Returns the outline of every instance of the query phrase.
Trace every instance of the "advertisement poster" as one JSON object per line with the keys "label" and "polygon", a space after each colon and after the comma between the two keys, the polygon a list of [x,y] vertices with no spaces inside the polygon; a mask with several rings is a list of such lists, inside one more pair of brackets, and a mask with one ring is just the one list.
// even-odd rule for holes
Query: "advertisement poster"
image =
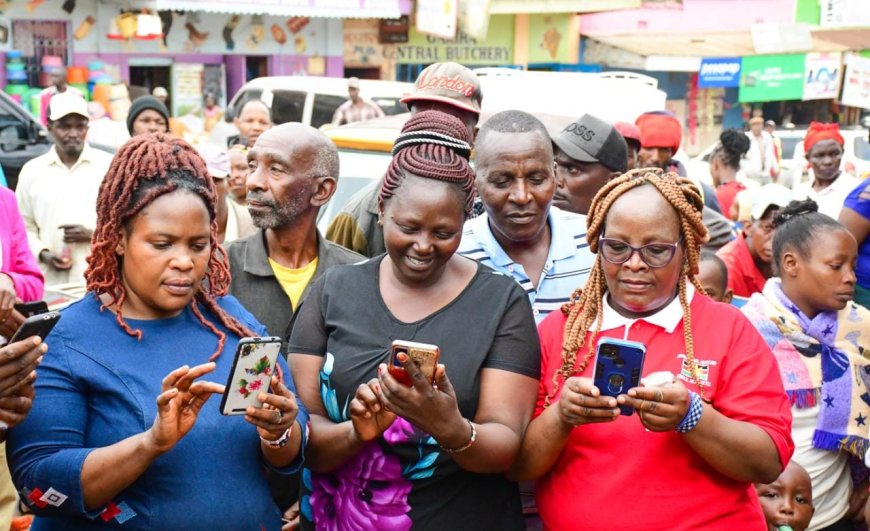
{"label": "advertisement poster", "polygon": [[740,84],[740,77],[742,61],[741,57],[732,57],[730,58],[704,58],[699,69],[698,84],[698,88],[709,88],[738,87]]}
{"label": "advertisement poster", "polygon": [[757,102],[787,100],[799,100],[803,99],[805,58],[804,54],[788,54],[784,55],[748,56],[743,58],[741,80],[739,95],[739,102]]}
{"label": "advertisement poster", "polygon": [[811,53],[806,55],[803,100],[830,99],[836,98],[839,93],[841,73],[841,53]]}
{"label": "advertisement poster", "polygon": [[846,61],[846,65],[842,97],[841,101],[843,105],[870,109],[870,58],[866,58],[855,55],[848,55]]}

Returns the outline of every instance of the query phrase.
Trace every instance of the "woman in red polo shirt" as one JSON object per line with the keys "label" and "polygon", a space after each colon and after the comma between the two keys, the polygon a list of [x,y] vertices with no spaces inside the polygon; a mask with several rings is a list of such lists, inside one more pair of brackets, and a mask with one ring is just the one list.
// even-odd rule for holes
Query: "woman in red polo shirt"
{"label": "woman in red polo shirt", "polygon": [[[563,530],[650,529],[766,529],[766,524],[752,482],[773,482],[788,462],[793,450],[790,434],[791,414],[774,357],[752,325],[734,308],[705,297],[696,279],[700,247],[708,236],[701,217],[702,199],[691,182],[674,174],[644,169],[632,171],[608,183],[597,195],[590,210],[587,237],[592,251],[600,254],[587,283],[560,312],[554,312],[539,325],[542,365],[538,404],[511,475],[519,479],[538,478],[536,502],[546,528]],[[640,342],[647,346],[643,374],[672,372],[658,387],[635,387],[617,398],[606,397],[592,384],[592,359],[598,339],[603,336]],[[631,416],[619,415],[622,404],[636,408]]]}

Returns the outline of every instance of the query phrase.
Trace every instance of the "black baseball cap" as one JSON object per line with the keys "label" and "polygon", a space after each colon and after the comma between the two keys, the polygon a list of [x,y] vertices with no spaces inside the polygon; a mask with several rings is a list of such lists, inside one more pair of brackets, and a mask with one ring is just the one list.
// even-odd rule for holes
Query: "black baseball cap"
{"label": "black baseball cap", "polygon": [[623,173],[627,171],[627,144],[622,135],[610,124],[590,114],[585,114],[575,122],[570,124],[552,139],[555,145],[563,152],[572,159],[583,162],[598,162],[612,171]]}

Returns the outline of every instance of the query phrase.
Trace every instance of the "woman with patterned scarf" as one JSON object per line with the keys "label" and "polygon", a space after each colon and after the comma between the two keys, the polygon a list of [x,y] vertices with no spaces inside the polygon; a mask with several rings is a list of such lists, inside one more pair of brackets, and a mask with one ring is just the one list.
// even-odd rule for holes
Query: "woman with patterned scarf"
{"label": "woman with patterned scarf", "polygon": [[812,479],[813,500],[816,510],[810,528],[814,530],[853,530],[853,522],[861,522],[868,494],[867,483],[868,470],[864,465],[870,422],[870,358],[870,312],[852,302],[856,280],[855,271],[857,245],[853,236],[836,220],[818,212],[814,200],[793,202],[778,212],[774,220],[776,231],[773,243],[773,258],[779,277],[768,281],[762,293],[755,294],[743,309],[775,354],[793,412],[792,437],[796,446],[793,459],[807,469]]}

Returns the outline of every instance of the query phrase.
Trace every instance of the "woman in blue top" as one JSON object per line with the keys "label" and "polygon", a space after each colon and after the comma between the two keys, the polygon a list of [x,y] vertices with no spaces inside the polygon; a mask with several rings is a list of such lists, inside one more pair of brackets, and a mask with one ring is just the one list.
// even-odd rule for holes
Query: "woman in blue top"
{"label": "woman in blue top", "polygon": [[59,324],[46,340],[50,353],[43,361],[30,417],[8,435],[8,452],[13,478],[23,498],[37,513],[33,529],[90,529],[112,527],[131,529],[280,529],[280,517],[262,473],[264,464],[287,474],[298,470],[305,438],[306,414],[296,400],[292,384],[273,377],[269,392],[260,392],[263,408],[250,408],[244,418],[222,416],[216,403],[204,407],[211,395],[223,393],[224,385],[198,379],[207,374],[217,382],[226,381],[240,337],[264,334],[265,328],[232,297],[224,296],[230,283],[226,258],[216,241],[215,192],[204,163],[185,141],[158,134],[136,137],[121,148],[101,186],[97,206],[98,220],[86,276],[89,294],[63,311]]}
{"label": "woman in blue top", "polygon": [[865,180],[858,185],[847,197],[840,213],[839,220],[855,237],[859,247],[859,251],[856,271],[857,279],[854,300],[858,304],[870,309],[870,180]]}

